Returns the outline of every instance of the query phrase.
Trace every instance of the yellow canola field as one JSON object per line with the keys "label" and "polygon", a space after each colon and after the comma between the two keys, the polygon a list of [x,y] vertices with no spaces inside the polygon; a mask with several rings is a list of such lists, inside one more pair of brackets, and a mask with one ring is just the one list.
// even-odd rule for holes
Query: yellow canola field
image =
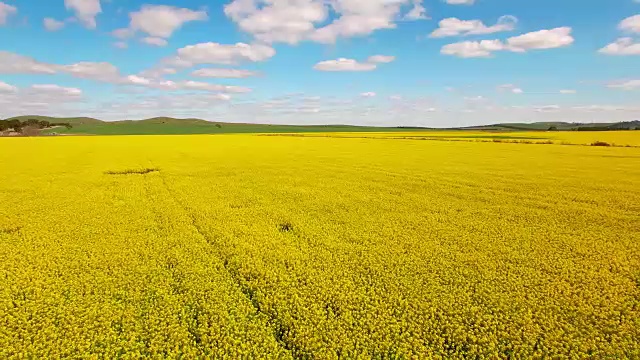
{"label": "yellow canola field", "polygon": [[[307,133],[289,134],[289,136],[320,137],[361,138],[418,140],[431,140],[477,142],[495,142],[537,144],[576,145],[590,145],[596,142],[603,142],[616,147],[640,147],[640,131],[542,131],[520,132],[476,131],[465,130],[451,131],[443,130],[441,131],[373,132],[361,133],[353,132],[331,133]],[[283,135],[270,135],[274,137]]]}
{"label": "yellow canola field", "polygon": [[640,358],[640,152],[639,148],[515,144],[507,143],[424,141],[240,135],[190,136],[0,138],[0,358],[229,358],[299,359]]}

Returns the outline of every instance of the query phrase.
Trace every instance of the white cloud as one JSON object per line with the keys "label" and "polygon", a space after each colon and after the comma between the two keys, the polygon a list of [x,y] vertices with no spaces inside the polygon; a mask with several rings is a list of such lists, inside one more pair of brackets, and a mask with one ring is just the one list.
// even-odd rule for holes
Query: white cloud
{"label": "white cloud", "polygon": [[16,7],[0,2],[0,26],[2,26],[6,24],[9,17],[16,14],[18,11]]}
{"label": "white cloud", "polygon": [[276,52],[273,48],[267,45],[259,44],[254,44],[238,43],[230,45],[209,42],[207,43],[201,43],[184,47],[177,50],[177,55],[164,61],[170,65],[182,67],[190,67],[199,64],[234,64],[242,62],[258,62],[266,60],[274,56]]}
{"label": "white cloud", "polygon": [[497,87],[498,91],[503,92],[505,91],[510,92],[514,94],[522,94],[523,92],[524,91],[520,88],[512,84],[505,84]]}
{"label": "white cloud", "polygon": [[375,97],[376,95],[376,93],[374,92],[365,92],[360,94],[361,97]]}
{"label": "white cloud", "polygon": [[157,79],[163,78],[166,75],[172,75],[177,73],[177,70],[173,68],[169,67],[154,67],[156,68],[149,69],[141,72],[140,75],[150,78]]}
{"label": "white cloud", "polygon": [[247,93],[252,91],[250,88],[235,86],[222,85],[188,80],[175,82],[176,81],[154,79],[138,75],[130,75],[119,80],[119,84],[125,85],[140,86],[149,88],[169,91],[190,90],[202,91],[218,93]]}
{"label": "white cloud", "polygon": [[529,33],[514,37],[509,38],[504,42],[496,40],[468,41],[445,45],[441,50],[441,54],[457,56],[463,58],[484,57],[490,57],[495,52],[500,51],[523,52],[536,49],[546,49],[557,48],[567,46],[573,43],[574,39],[570,34],[572,29],[568,27],[562,27],[549,30],[543,30]]}
{"label": "white cloud", "polygon": [[445,0],[446,3],[452,5],[473,5],[475,2],[475,0]]}
{"label": "white cloud", "polygon": [[65,25],[65,23],[61,21],[56,20],[52,18],[46,18],[43,20],[43,24],[46,30],[51,31],[56,31],[62,29]]}
{"label": "white cloud", "polygon": [[441,52],[442,54],[455,56],[465,58],[486,57],[490,57],[493,52],[503,50],[505,45],[499,40],[483,40],[481,41],[467,41],[446,45],[442,47]]}
{"label": "white cloud", "polygon": [[328,15],[328,10],[321,1],[311,0],[287,1],[235,0],[224,7],[225,14],[236,23],[243,31],[251,34],[256,38],[267,43],[276,42],[283,42],[291,44],[295,44],[306,38],[315,28],[315,24],[325,21]]}
{"label": "white cloud", "polygon": [[177,73],[175,69],[166,67],[151,69],[140,74],[123,76],[115,65],[105,62],[82,62],[66,65],[57,65],[41,63],[27,57],[6,52],[0,52],[0,73],[41,73],[46,74],[65,73],[75,77],[80,78],[120,85],[140,86],[170,91],[191,90],[226,93],[244,93],[251,92],[250,88],[235,86],[220,85],[194,81],[165,81],[161,79],[164,75]]}
{"label": "white cloud", "polygon": [[406,20],[417,20],[428,19],[427,15],[426,10],[422,4],[422,0],[414,0],[413,4],[413,8],[407,13],[405,15],[403,19]]}
{"label": "white cloud", "polygon": [[315,30],[308,38],[312,40],[324,44],[333,44],[340,38],[362,37],[370,34],[377,30],[397,28],[394,20],[396,15],[399,11],[395,9],[400,7],[396,4],[391,3],[391,7],[386,6],[382,6],[374,12],[370,13],[364,12],[347,12],[331,23],[321,28]]}
{"label": "white cloud", "polygon": [[559,110],[562,108],[558,105],[554,105],[549,105],[534,107],[534,111],[541,112],[554,112]]}
{"label": "white cloud", "polygon": [[576,90],[570,89],[563,89],[558,92],[561,94],[576,94],[577,92]]}
{"label": "white cloud", "polygon": [[14,92],[18,91],[16,87],[1,81],[0,82],[0,93],[5,93]]}
{"label": "white cloud", "polygon": [[640,79],[636,79],[634,80],[629,80],[623,81],[613,82],[607,85],[607,87],[616,89],[629,90],[634,90],[640,88]]}
{"label": "white cloud", "polygon": [[473,35],[488,34],[514,30],[518,20],[512,16],[502,16],[495,25],[487,26],[480,20],[462,20],[455,18],[448,18],[444,19],[439,22],[439,27],[430,34],[430,37],[435,38],[454,36],[460,36]]}
{"label": "white cloud", "polygon": [[140,85],[144,86],[153,84],[151,79],[150,79],[135,75],[131,75],[127,76],[126,81],[134,85]]}
{"label": "white cloud", "polygon": [[135,32],[132,29],[128,28],[121,28],[114,30],[111,32],[112,36],[113,36],[119,39],[127,39],[133,36]]}
{"label": "white cloud", "polygon": [[636,42],[630,37],[626,37],[622,38],[618,38],[615,42],[608,45],[598,51],[599,53],[609,55],[620,55],[618,56],[627,55],[640,55],[640,43]]}
{"label": "white cloud", "polygon": [[186,81],[178,83],[179,88],[185,89],[198,90],[203,90],[215,92],[240,93],[244,93],[249,92],[252,90],[244,87],[232,86],[220,85],[194,81]]}
{"label": "white cloud", "polygon": [[395,60],[395,56],[375,55],[374,56],[370,56],[367,60],[368,63],[376,63],[374,64],[381,63],[389,63],[394,61]]}
{"label": "white cloud", "polygon": [[373,63],[360,63],[354,59],[338,58],[340,59],[322,61],[316,64],[313,68],[320,71],[330,71],[334,72],[345,71],[371,71],[376,69],[377,65]]}
{"label": "white cloud", "polygon": [[636,15],[627,18],[621,21],[618,27],[621,31],[636,33],[640,33],[640,15]]}
{"label": "white cloud", "polygon": [[482,102],[486,102],[488,99],[483,96],[479,95],[477,96],[469,96],[462,98],[466,101],[464,102],[475,103]]}
{"label": "white cloud", "polygon": [[20,55],[5,51],[0,51],[0,74],[52,74],[56,73],[56,65],[42,63],[32,58]]}
{"label": "white cloud", "polygon": [[572,29],[569,27],[561,27],[548,30],[542,30],[525,34],[507,39],[507,45],[510,51],[521,52],[533,49],[546,49],[557,48],[570,45],[574,42],[574,38],[571,35]]}
{"label": "white cloud", "polygon": [[193,21],[203,21],[208,19],[208,14],[204,11],[194,11],[189,9],[163,5],[143,5],[139,11],[130,13],[130,29],[134,31],[141,31],[146,33],[152,37],[159,38],[168,38],[185,23]]}
{"label": "white cloud", "polygon": [[18,12],[16,7],[0,2],[0,26],[6,24],[7,22],[8,17],[13,15],[17,13]]}
{"label": "white cloud", "polygon": [[139,40],[142,42],[149,45],[162,47],[167,45],[169,43],[165,39],[157,37],[146,37]]}
{"label": "white cloud", "polygon": [[252,71],[246,70],[237,69],[215,68],[202,68],[204,69],[199,69],[192,72],[193,76],[201,77],[220,78],[245,78],[255,76],[258,74]]}
{"label": "white cloud", "polygon": [[95,63],[97,62],[81,62],[73,64],[61,66],[59,68],[61,72],[67,73],[75,77],[106,82],[118,82],[121,77],[120,73],[117,67],[112,64],[105,62]]}
{"label": "white cloud", "polygon": [[102,12],[100,0],[64,0],[65,6],[68,10],[73,10],[75,13],[77,19],[87,28],[92,29],[96,29],[96,16]]}
{"label": "white cloud", "polygon": [[127,43],[122,41],[118,41],[113,44],[116,48],[123,49],[129,48]]}
{"label": "white cloud", "polygon": [[[414,20],[426,18],[425,11],[421,0],[334,0],[330,1],[320,0],[235,0],[225,6],[224,11],[227,16],[239,25],[241,30],[250,34],[259,40],[268,43],[282,42],[293,44],[308,40],[324,43],[333,43],[339,38],[347,38],[357,36],[365,36],[377,30],[395,28],[397,19]],[[329,18],[330,10],[335,14],[330,23],[322,26]],[[411,9],[406,14],[402,15],[403,10],[412,5]]]}
{"label": "white cloud", "polygon": [[52,84],[37,84],[30,86],[32,90],[43,93],[49,93],[65,95],[72,96],[78,96],[82,95],[82,91],[77,88],[63,87],[58,85]]}

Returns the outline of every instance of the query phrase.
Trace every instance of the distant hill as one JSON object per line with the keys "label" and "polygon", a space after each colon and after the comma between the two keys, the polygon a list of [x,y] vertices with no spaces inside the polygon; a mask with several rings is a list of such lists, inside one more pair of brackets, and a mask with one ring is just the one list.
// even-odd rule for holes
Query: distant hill
{"label": "distant hill", "polygon": [[490,125],[455,128],[451,129],[460,130],[482,130],[505,131],[545,131],[549,130],[566,131],[599,131],[622,130],[640,130],[640,120],[633,121],[612,123],[579,123],[557,122],[516,123],[503,123]]}
{"label": "distant hill", "polygon": [[92,118],[61,118],[42,116],[21,116],[5,120],[17,119],[24,121],[31,119],[44,120],[54,123],[69,122],[73,127],[69,129],[62,127],[45,130],[44,133],[99,135],[105,135],[188,134],[213,134],[236,133],[290,133],[313,132],[360,132],[383,131],[408,131],[404,128],[390,127],[372,127],[341,125],[281,125],[215,122],[198,119],[179,119],[167,117],[159,117],[141,120],[103,121]]}
{"label": "distant hill", "polygon": [[442,129],[403,126],[395,127],[376,127],[341,125],[281,125],[215,122],[198,119],[180,119],[168,117],[159,117],[141,120],[104,121],[87,117],[61,118],[32,115],[10,118],[5,120],[17,119],[23,121],[30,119],[44,120],[53,123],[68,123],[72,125],[70,129],[59,127],[52,129],[44,130],[44,133],[99,135],[130,135],[163,134],[212,134],[235,133],[290,133],[313,132],[386,132],[409,131],[440,130],[512,131],[545,131],[552,129],[559,131],[599,131],[636,129],[640,130],[640,121],[636,121],[612,123],[594,123],[590,124],[559,122],[517,123],[505,123],[489,125]]}
{"label": "distant hill", "polygon": [[104,122],[97,119],[86,117],[59,118],[55,117],[46,116],[30,115],[25,116],[19,116],[11,118],[7,118],[6,120],[16,119],[21,121],[25,121],[29,119],[43,120],[52,123],[68,123],[74,126],[79,125],[84,125],[99,124]]}

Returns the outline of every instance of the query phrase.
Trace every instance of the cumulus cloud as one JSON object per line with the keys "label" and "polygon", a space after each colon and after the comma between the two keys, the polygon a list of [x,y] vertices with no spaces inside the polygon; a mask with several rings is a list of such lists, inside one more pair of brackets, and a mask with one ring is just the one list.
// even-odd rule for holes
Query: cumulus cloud
{"label": "cumulus cloud", "polygon": [[0,26],[4,25],[6,24],[9,17],[17,13],[18,12],[16,7],[7,4],[2,2],[0,2]]}
{"label": "cumulus cloud", "polygon": [[204,69],[199,69],[192,72],[193,76],[201,77],[220,78],[245,78],[255,76],[258,74],[252,71],[246,70],[237,69],[215,68],[202,68]]}
{"label": "cumulus cloud", "polygon": [[427,15],[426,10],[422,4],[422,0],[414,0],[413,7],[409,12],[405,14],[403,19],[411,21],[412,20],[417,20],[428,19]]}
{"label": "cumulus cloud", "polygon": [[52,18],[46,18],[43,20],[43,24],[46,30],[51,31],[56,31],[62,29],[65,25],[65,23],[61,21],[56,20]]}
{"label": "cumulus cloud", "polygon": [[181,82],[177,82],[178,89],[200,90],[215,92],[236,93],[246,93],[251,91],[251,89],[244,87],[223,85],[215,84],[193,81],[185,81]]}
{"label": "cumulus cloud", "polygon": [[510,92],[514,94],[522,94],[523,92],[524,91],[520,88],[512,84],[503,84],[505,85],[500,85],[497,87],[498,91],[503,92]]}
{"label": "cumulus cloud", "polygon": [[465,58],[486,57],[490,57],[493,52],[503,50],[505,45],[499,40],[483,40],[481,41],[467,41],[456,43],[446,45],[442,47],[441,52],[442,54],[455,56]]}
{"label": "cumulus cloud", "polygon": [[571,35],[572,28],[568,27],[562,27],[553,29],[532,32],[518,36],[509,38],[504,42],[496,40],[468,41],[445,45],[441,50],[442,54],[455,56],[464,58],[483,57],[489,57],[495,52],[499,51],[524,52],[531,50],[542,49],[548,49],[564,47],[573,43],[574,39]]}
{"label": "cumulus cloud", "polygon": [[[18,74],[52,74],[61,73],[70,75],[74,77],[127,86],[138,86],[169,91],[190,90],[221,93],[246,93],[252,90],[245,87],[221,85],[187,80],[178,82],[161,80],[162,76],[176,73],[175,69],[166,67],[153,69],[137,75],[122,75],[117,67],[107,62],[81,62],[73,64],[61,65],[41,63],[31,58],[7,52],[0,52],[0,73]],[[46,86],[39,86],[38,90],[47,90]],[[55,88],[50,86],[50,90]]]}
{"label": "cumulus cloud", "polygon": [[113,36],[119,39],[127,39],[133,36],[134,36],[135,33],[136,32],[129,28],[121,28],[114,30],[111,32],[112,36]]}
{"label": "cumulus cloud", "polygon": [[572,29],[569,27],[560,27],[549,30],[542,30],[525,34],[507,39],[507,46],[509,50],[517,52],[524,52],[533,49],[546,49],[557,48],[570,45],[574,42],[574,38],[571,35]]}
{"label": "cumulus cloud", "polygon": [[179,8],[171,6],[161,5],[143,5],[140,10],[129,14],[130,18],[130,29],[134,31],[141,31],[155,38],[168,38],[185,23],[195,21],[203,21],[208,19],[207,11],[196,11],[184,8]]}
{"label": "cumulus cloud", "polygon": [[184,47],[177,50],[177,54],[173,57],[164,60],[165,62],[174,66],[185,67],[191,67],[198,64],[235,64],[243,62],[258,62],[266,60],[274,56],[276,52],[272,47],[262,44],[253,44],[239,43],[228,45],[211,42],[206,43],[201,43]]}
{"label": "cumulus cloud", "polygon": [[78,63],[60,66],[59,71],[67,73],[75,77],[105,82],[118,82],[121,77],[120,73],[117,67],[112,64],[105,62],[95,63],[97,62],[82,62]]}
{"label": "cumulus cloud", "polygon": [[163,78],[166,75],[172,75],[177,73],[177,70],[175,68],[167,67],[154,67],[156,68],[149,69],[141,72],[140,75],[146,77],[150,78],[155,79]]}
{"label": "cumulus cloud", "polygon": [[[4,92],[0,89],[0,118],[29,114],[33,114],[40,113],[55,116],[68,116],[78,112],[67,110],[85,101],[82,90],[77,88],[65,87],[54,84],[38,84],[23,88],[13,87]],[[0,88],[2,88],[2,84],[0,82]]]}
{"label": "cumulus cloud", "polygon": [[621,31],[636,33],[640,33],[640,15],[636,15],[627,18],[621,21],[618,27]]}
{"label": "cumulus cloud", "polygon": [[31,86],[31,89],[36,92],[45,93],[56,94],[68,96],[81,96],[83,91],[77,88],[63,87],[58,85],[52,84],[37,84]]}
{"label": "cumulus cloud", "polygon": [[[338,0],[328,1],[318,0],[275,1],[271,0],[235,0],[225,6],[224,13],[237,24],[242,31],[250,34],[260,41],[268,43],[282,42],[292,44],[307,40],[323,43],[333,43],[339,38],[345,38],[368,35],[377,30],[395,28],[397,19],[414,20],[427,18],[421,0],[370,0],[366,1]],[[323,25],[329,18],[330,11],[335,15],[330,23]]]}
{"label": "cumulus cloud", "polygon": [[473,5],[475,2],[475,0],[445,0],[446,3],[452,5]]}
{"label": "cumulus cloud", "polygon": [[374,92],[365,92],[360,94],[361,97],[375,97],[376,95],[376,93]]}
{"label": "cumulus cloud", "polygon": [[376,55],[369,57],[367,60],[368,63],[376,63],[374,64],[381,63],[389,63],[394,61],[395,60],[395,56]]}
{"label": "cumulus cloud", "polygon": [[597,52],[607,55],[616,55],[620,56],[629,55],[640,55],[640,43],[636,42],[630,37],[618,38],[615,42],[602,48]]}
{"label": "cumulus cloud", "polygon": [[328,10],[322,1],[302,0],[290,2],[286,1],[244,0],[235,0],[223,7],[225,14],[236,23],[242,31],[252,34],[257,39],[268,43],[281,42],[295,44],[308,37],[315,29],[315,25],[325,21],[328,15]]}
{"label": "cumulus cloud", "polygon": [[129,75],[119,80],[118,84],[122,85],[139,86],[154,89],[169,91],[190,90],[220,93],[245,93],[252,92],[250,88],[235,86],[222,85],[189,80],[181,81],[177,81],[154,79],[138,75]]}
{"label": "cumulus cloud", "polygon": [[630,90],[635,90],[639,88],[640,88],[640,79],[635,79],[633,80],[629,80],[613,82],[608,84],[607,87],[615,89]]}
{"label": "cumulus cloud", "polygon": [[576,90],[570,89],[563,89],[558,92],[561,94],[566,94],[564,95],[571,94],[576,94],[577,92]]}
{"label": "cumulus cloud", "polygon": [[512,16],[502,16],[495,25],[487,26],[480,20],[462,20],[455,18],[448,18],[444,19],[439,22],[439,27],[430,34],[430,37],[435,38],[454,36],[460,36],[475,35],[488,34],[514,30],[517,23],[518,19]]}
{"label": "cumulus cloud", "polygon": [[69,10],[74,11],[77,19],[88,29],[96,29],[96,16],[102,12],[100,0],[64,0],[65,7]]}
{"label": "cumulus cloud", "polygon": [[339,58],[340,59],[322,61],[318,63],[313,67],[315,70],[322,71],[340,72],[341,71],[371,71],[377,68],[377,65],[374,63],[361,63],[353,59]]}
{"label": "cumulus cloud", "polygon": [[5,51],[0,51],[0,74],[52,74],[56,73],[56,65],[48,64],[40,62],[32,58]]}
{"label": "cumulus cloud", "polygon": [[0,82],[0,93],[12,93],[17,91],[17,88],[14,86],[1,81]]}
{"label": "cumulus cloud", "polygon": [[169,43],[165,39],[158,37],[146,37],[139,40],[142,42],[148,45],[156,46],[161,47],[165,46]]}
{"label": "cumulus cloud", "polygon": [[113,45],[117,48],[121,49],[125,49],[128,48],[128,44],[126,42],[122,41],[117,41],[116,43],[115,41]]}

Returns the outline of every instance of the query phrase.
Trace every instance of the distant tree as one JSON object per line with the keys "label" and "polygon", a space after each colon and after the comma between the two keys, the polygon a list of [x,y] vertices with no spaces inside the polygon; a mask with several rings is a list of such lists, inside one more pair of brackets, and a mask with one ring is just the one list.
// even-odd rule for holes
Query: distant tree
{"label": "distant tree", "polygon": [[50,127],[51,125],[48,121],[44,120],[42,120],[38,122],[39,129],[40,128],[42,129]]}
{"label": "distant tree", "polygon": [[13,119],[8,121],[8,128],[10,128],[14,130],[16,132],[20,132],[22,128],[22,123],[17,119]]}
{"label": "distant tree", "polygon": [[548,129],[548,131],[556,131],[558,130],[556,126],[550,126]]}
{"label": "distant tree", "polygon": [[217,123],[214,125],[218,128],[222,128],[222,125],[218,123]]}

